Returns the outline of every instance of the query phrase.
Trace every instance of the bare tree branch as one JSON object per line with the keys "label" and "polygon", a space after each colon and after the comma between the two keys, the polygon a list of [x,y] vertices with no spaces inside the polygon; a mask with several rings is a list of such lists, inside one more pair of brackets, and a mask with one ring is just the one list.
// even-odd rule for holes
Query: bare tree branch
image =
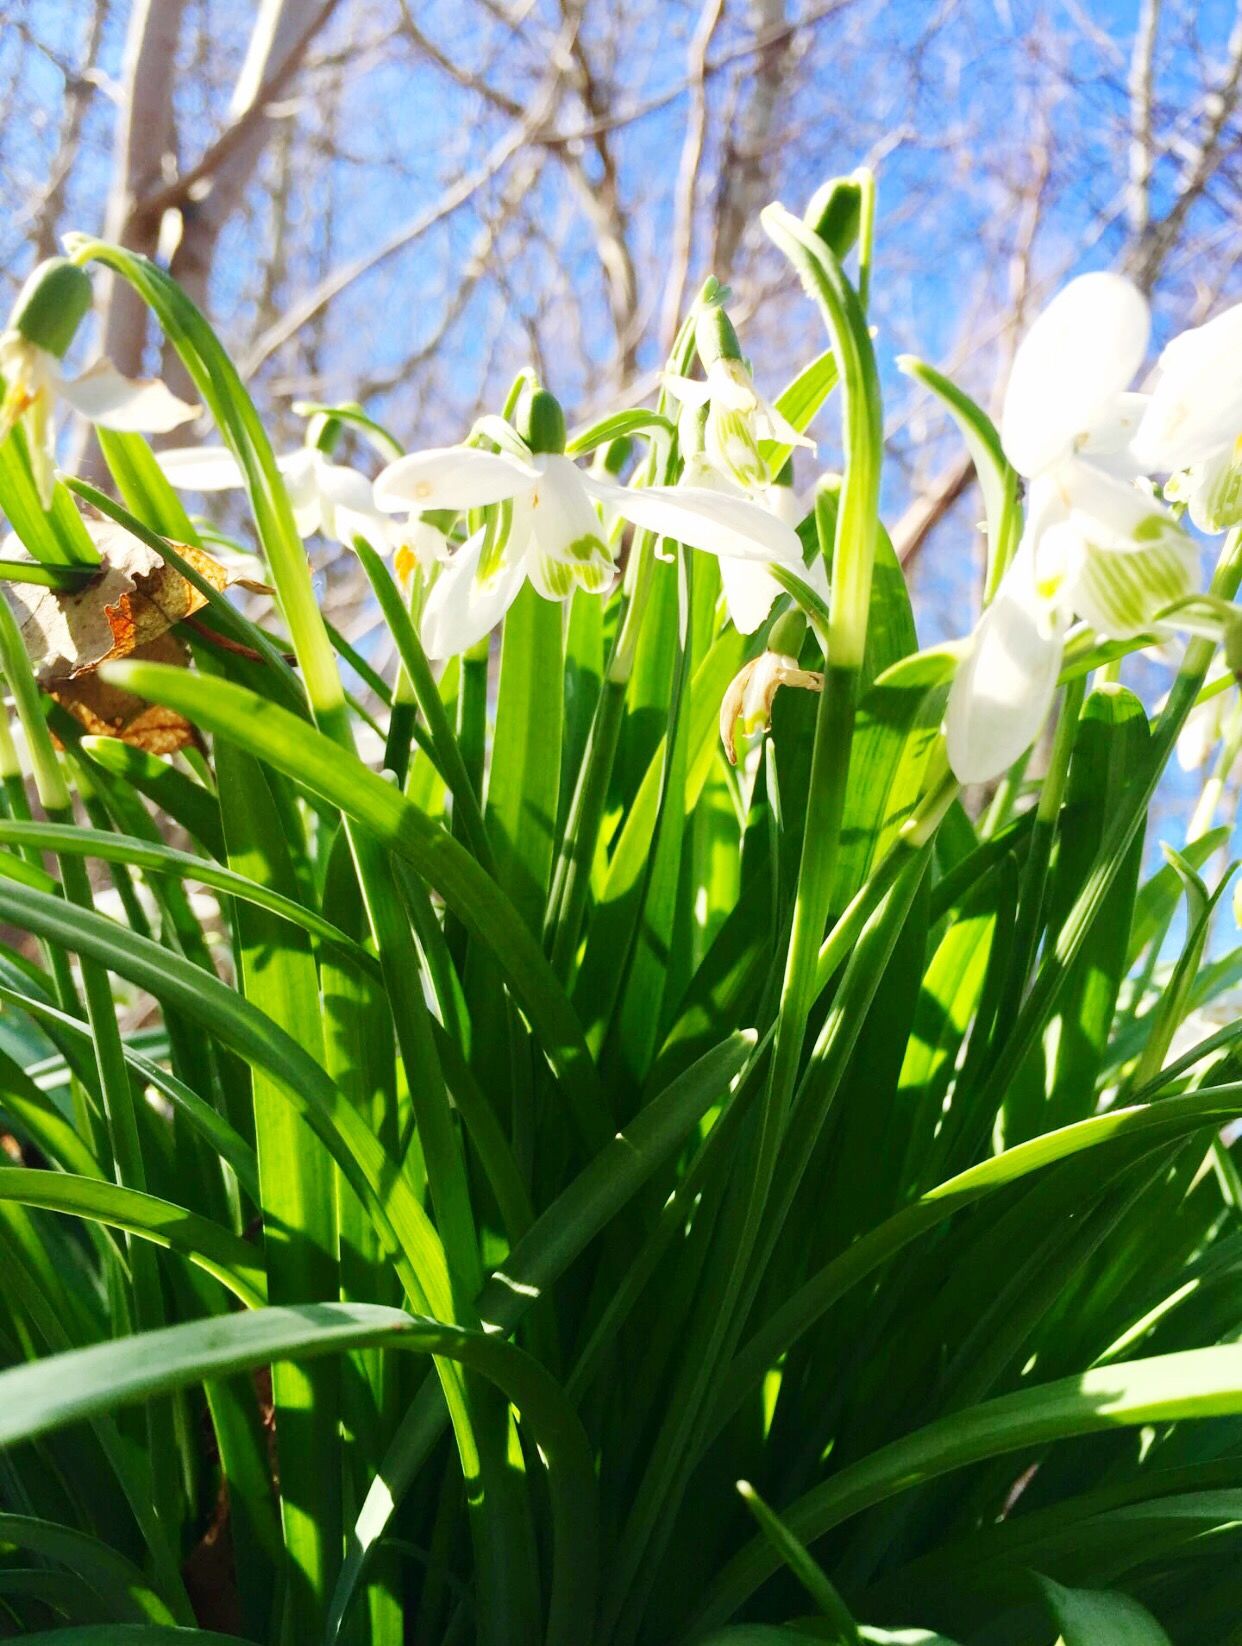
{"label": "bare tree branch", "polygon": [[[113,178],[105,211],[104,236],[148,255],[155,253],[160,223],[141,207],[159,183],[175,152],[175,138],[172,93],[184,0],[133,0],[125,48],[124,99],[116,133]],[[112,280],[100,325],[104,352],[125,373],[140,372],[147,334],[146,308],[127,283]]]}
{"label": "bare tree branch", "polygon": [[1160,0],[1142,0],[1131,60],[1129,77],[1130,121],[1128,212],[1131,236],[1139,242],[1147,231],[1150,208],[1150,187],[1154,156],[1152,112],[1154,61],[1160,14]]}
{"label": "bare tree branch", "polygon": [[[304,0],[263,0],[233,94],[231,123],[202,156],[199,162],[173,185],[143,202],[140,209],[155,217],[177,205],[182,213],[182,233],[171,258],[170,271],[197,304],[204,307],[216,249],[225,224],[235,211],[258,164],[271,132],[270,99],[288,83],[301,64],[312,38],[329,18],[338,0],[321,0],[308,17]],[[164,353],[164,373],[174,388],[188,387],[186,375],[174,350],[169,346]]]}
{"label": "bare tree branch", "polygon": [[252,375],[269,357],[342,292],[458,210],[490,182],[544,125],[556,103],[562,81],[570,66],[568,55],[577,24],[564,31],[540,90],[523,119],[515,124],[491,149],[482,164],[444,192],[438,200],[397,229],[381,243],[344,264],[324,279],[289,309],[285,316],[256,339],[246,356],[243,369],[246,376]]}
{"label": "bare tree branch", "polygon": [[722,17],[723,0],[703,0],[702,10],[688,49],[688,70],[686,82],[689,92],[689,107],[674,197],[674,220],[669,274],[665,285],[659,331],[661,353],[667,354],[675,335],[684,302],[692,255],[696,190],[707,122],[706,66],[708,50]]}
{"label": "bare tree branch", "polygon": [[1216,85],[1208,91],[1203,100],[1201,134],[1193,155],[1183,170],[1175,201],[1163,218],[1148,227],[1132,251],[1130,273],[1144,291],[1150,291],[1171,248],[1176,243],[1192,207],[1202,195],[1228,152],[1223,142],[1228,121],[1237,109],[1242,85],[1242,0],[1238,0],[1234,24],[1227,49],[1225,67]]}
{"label": "bare tree branch", "polygon": [[101,42],[109,11],[109,0],[95,0],[86,24],[78,67],[65,74],[65,100],[56,153],[47,182],[33,207],[35,259],[40,261],[53,255],[58,247],[58,233],[67,181],[78,156],[83,126],[89,104],[98,87],[96,68]]}

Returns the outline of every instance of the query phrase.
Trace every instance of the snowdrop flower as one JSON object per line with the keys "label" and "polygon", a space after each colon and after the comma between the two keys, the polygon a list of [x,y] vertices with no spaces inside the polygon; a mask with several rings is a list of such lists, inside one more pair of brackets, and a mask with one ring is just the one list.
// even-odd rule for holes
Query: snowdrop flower
{"label": "snowdrop flower", "polygon": [[707,375],[703,380],[665,373],[663,386],[684,406],[697,411],[707,408],[703,440],[706,458],[721,475],[746,490],[767,487],[771,478],[758,446],[762,439],[814,449],[814,442],[799,433],[756,389],[749,369],[742,358],[736,332],[722,308],[703,309],[696,324],[696,344]]}
{"label": "snowdrop flower", "polygon": [[455,552],[433,586],[422,616],[422,641],[429,657],[439,660],[469,649],[496,627],[528,578],[543,598],[563,601],[577,588],[600,593],[611,586],[616,569],[595,504],[633,524],[719,556],[802,566],[799,540],[793,528],[748,499],[697,486],[632,489],[579,469],[564,454],[564,419],[557,401],[542,389],[528,393],[518,416],[525,435],[514,452],[491,452],[468,446],[433,449],[399,459],[382,472],[375,484],[376,506],[392,512],[500,510]]}
{"label": "snowdrop flower", "polygon": [[[778,595],[785,591],[765,562],[721,553],[719,560],[722,588],[730,620],[741,634],[752,634],[765,622]],[[761,506],[795,530],[801,515],[793,488],[783,485],[763,485],[746,490],[720,472],[703,453],[687,458],[682,483]],[[798,563],[791,567],[827,604],[830,598],[823,562],[818,557],[808,566],[799,555]]]}
{"label": "snowdrop flower", "polygon": [[949,760],[960,782],[981,782],[1000,775],[1035,739],[1052,707],[1067,629],[1076,614],[1101,635],[1123,639],[1159,628],[1157,613],[1195,588],[1199,568],[1194,544],[1140,484],[1133,443],[1147,401],[1127,390],[1145,353],[1149,327],[1147,304],[1132,283],[1112,274],[1092,274],[1071,282],[1037,319],[1018,350],[1002,414],[1001,438],[1008,458],[1030,483],[1024,537],[995,597],[981,618],[950,692],[946,716]]}
{"label": "snowdrop flower", "polygon": [[[312,443],[277,457],[277,465],[284,478],[299,535],[305,538],[317,532],[348,547],[359,534],[383,553],[402,541],[402,533],[394,533],[391,521],[375,506],[371,481],[359,471],[332,461],[328,453]],[[171,484],[178,489],[205,493],[244,488],[245,481],[240,465],[228,449],[219,445],[169,449],[156,454],[161,467]]]}
{"label": "snowdrop flower", "polygon": [[1242,521],[1242,307],[1239,303],[1202,326],[1185,331],[1169,343],[1158,360],[1156,383],[1134,441],[1135,454],[1149,469],[1175,476],[1165,487],[1165,496],[1187,502],[1191,519],[1200,530],[1213,535]]}
{"label": "snowdrop flower", "polygon": [[165,433],[197,415],[199,408],[180,400],[159,379],[129,379],[103,358],[75,379],[66,374],[62,359],[91,303],[90,277],[65,258],[52,258],[36,267],[18,297],[9,327],[0,337],[0,373],[5,381],[4,399],[0,407],[0,441],[4,440],[20,420],[26,431],[35,484],[43,507],[50,508],[54,482],[54,405],[59,398],[99,427],[124,432]]}

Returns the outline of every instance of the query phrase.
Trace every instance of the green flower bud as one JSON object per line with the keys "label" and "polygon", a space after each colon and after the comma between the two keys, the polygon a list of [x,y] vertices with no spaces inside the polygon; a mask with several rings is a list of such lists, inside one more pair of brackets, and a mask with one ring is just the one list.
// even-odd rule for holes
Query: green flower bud
{"label": "green flower bud", "polygon": [[566,432],[563,410],[554,396],[540,387],[528,384],[523,390],[515,415],[515,426],[533,453],[563,454],[565,448]]}
{"label": "green flower bud", "polygon": [[734,327],[725,310],[717,304],[700,310],[696,321],[695,336],[697,349],[704,368],[709,369],[717,360],[742,361],[742,356],[739,341]]}
{"label": "green flower bud", "polygon": [[860,233],[862,188],[856,179],[848,177],[829,180],[815,193],[804,215],[804,221],[829,248],[839,260],[844,260],[857,241]]}
{"label": "green flower bud", "polygon": [[91,305],[92,289],[89,277],[83,270],[63,257],[54,257],[39,264],[28,277],[17,298],[10,324],[24,339],[57,358],[63,358],[81,322]]}
{"label": "green flower bud", "polygon": [[310,420],[307,430],[307,444],[312,445],[325,455],[330,456],[334,453],[344,432],[344,424],[342,420],[320,412]]}
{"label": "green flower bud", "polygon": [[768,651],[794,658],[799,656],[807,628],[806,619],[800,608],[794,607],[778,617],[771,627],[766,647]]}

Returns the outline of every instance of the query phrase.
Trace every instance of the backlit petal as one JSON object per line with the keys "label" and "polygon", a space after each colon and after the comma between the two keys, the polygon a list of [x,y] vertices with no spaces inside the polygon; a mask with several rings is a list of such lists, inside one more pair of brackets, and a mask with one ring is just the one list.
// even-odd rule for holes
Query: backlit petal
{"label": "backlit petal", "polygon": [[970,652],[952,682],[946,713],[947,753],[954,774],[964,784],[988,781],[1003,774],[1038,736],[1052,706],[1061,663],[1063,634],[1059,626],[1048,624],[1047,613],[1032,592],[1028,572],[1016,559],[993,601],[982,616],[973,636]]}
{"label": "backlit petal", "polygon": [[197,416],[201,408],[181,400],[159,379],[129,379],[107,361],[101,359],[77,379],[61,379],[60,391],[67,402],[91,421],[115,431],[156,433],[168,431]]}
{"label": "backlit petal", "polygon": [[[529,514],[531,541],[527,574],[544,598],[565,599],[578,584],[596,593],[611,584],[615,565],[604,541],[602,527],[580,473],[566,456],[550,454],[535,459],[541,477],[523,502]],[[514,530],[518,531],[518,520],[515,515]]]}
{"label": "backlit petal", "polygon": [[740,496],[696,486],[674,487],[626,488],[587,475],[584,480],[592,496],[611,503],[619,514],[636,525],[709,553],[761,561],[781,560],[795,567],[801,565],[801,545],[795,529],[758,504]]}
{"label": "backlit petal", "polygon": [[372,481],[356,470],[321,459],[316,466],[316,482],[323,496],[335,507],[344,507],[361,514],[373,514],[377,512],[374,506]]}
{"label": "backlit petal", "polygon": [[722,587],[729,616],[735,628],[742,634],[752,634],[766,619],[781,588],[766,565],[761,562],[725,556],[719,560]]}
{"label": "backlit petal", "polygon": [[1202,326],[1182,333],[1167,346],[1159,360],[1156,384],[1135,441],[1137,456],[1156,472],[1172,472],[1207,459],[1234,442],[1242,432],[1242,304],[1238,304]]}
{"label": "backlit petal", "polygon": [[386,512],[425,511],[441,509],[463,510],[511,499],[530,489],[537,478],[537,471],[512,456],[461,446],[426,450],[398,459],[383,470],[374,483],[375,506]]}
{"label": "backlit petal", "polygon": [[429,660],[443,660],[468,650],[485,637],[499,623],[523,584],[525,573],[521,562],[505,562],[482,582],[476,576],[485,534],[481,530],[465,543],[441,571],[424,607],[420,628],[422,644]]}
{"label": "backlit petal", "polygon": [[693,408],[700,408],[708,403],[711,393],[711,386],[704,380],[691,378],[677,374],[664,373],[661,380],[663,386],[680,404]]}
{"label": "backlit petal", "polygon": [[224,446],[198,446],[162,450],[156,454],[159,465],[168,481],[176,488],[194,492],[207,493],[243,487],[244,481],[240,466],[230,451]]}
{"label": "backlit petal", "polygon": [[1102,272],[1082,276],[1065,287],[1034,322],[1017,351],[1000,421],[1003,445],[1012,464],[1028,478],[1074,449],[1076,442],[1088,434],[1114,398],[1128,387],[1144,358],[1149,330],[1149,311],[1144,297],[1132,283],[1118,275]]}
{"label": "backlit petal", "polygon": [[1215,534],[1226,530],[1242,521],[1242,440],[1190,469],[1187,478],[1189,489],[1189,512],[1195,527],[1208,534]]}
{"label": "backlit petal", "polygon": [[765,437],[786,445],[796,446],[815,451],[817,446],[814,441],[794,428],[774,404],[760,399],[760,419]]}

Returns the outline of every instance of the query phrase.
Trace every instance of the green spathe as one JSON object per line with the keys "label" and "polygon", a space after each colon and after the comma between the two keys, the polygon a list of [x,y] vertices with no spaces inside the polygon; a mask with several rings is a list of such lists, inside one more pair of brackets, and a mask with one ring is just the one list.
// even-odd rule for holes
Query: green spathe
{"label": "green spathe", "polygon": [[20,291],[13,309],[10,326],[28,341],[59,359],[63,358],[92,303],[92,284],[85,271],[64,257],[53,257],[42,262],[33,270]]}

